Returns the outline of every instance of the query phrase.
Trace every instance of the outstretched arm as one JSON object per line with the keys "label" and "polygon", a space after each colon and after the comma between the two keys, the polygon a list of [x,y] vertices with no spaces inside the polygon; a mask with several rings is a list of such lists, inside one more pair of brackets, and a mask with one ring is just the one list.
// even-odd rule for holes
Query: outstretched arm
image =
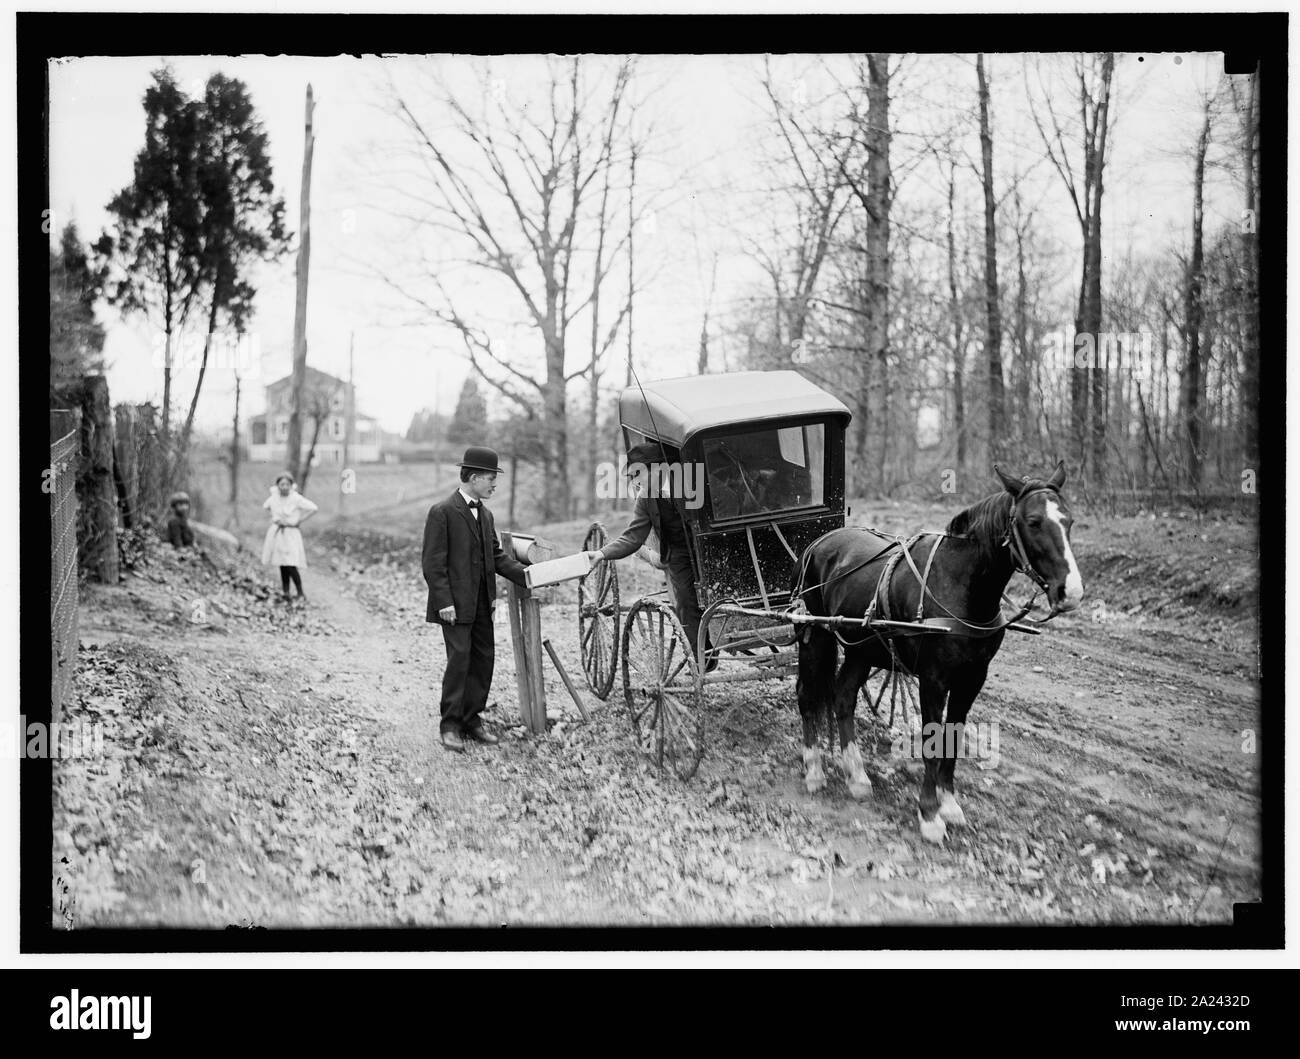
{"label": "outstretched arm", "polygon": [[496,572],[521,587],[526,587],[525,566],[512,555],[505,552],[501,545],[500,537],[493,531],[493,558]]}
{"label": "outstretched arm", "polygon": [[649,500],[643,497],[636,501],[633,518],[621,536],[598,551],[588,553],[594,562],[622,559],[635,553],[647,541],[652,525],[649,512]]}

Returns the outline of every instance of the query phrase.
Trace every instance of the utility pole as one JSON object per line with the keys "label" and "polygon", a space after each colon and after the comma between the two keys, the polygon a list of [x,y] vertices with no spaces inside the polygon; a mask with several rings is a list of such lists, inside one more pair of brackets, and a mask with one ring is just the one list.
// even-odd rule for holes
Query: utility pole
{"label": "utility pole", "polygon": [[354,367],[354,353],[355,331],[350,332],[348,381],[345,396],[345,420],[342,462],[342,470],[339,481],[340,494],[339,499],[339,515],[346,514],[346,496],[354,489],[355,475],[350,466],[351,455],[354,442],[355,418],[356,413]]}
{"label": "utility pole", "polygon": [[299,245],[296,269],[296,295],[293,340],[293,361],[291,383],[291,408],[288,429],[287,467],[301,487],[310,468],[300,468],[302,423],[301,416],[302,390],[305,378],[307,350],[306,321],[310,248],[310,186],[312,159],[314,143],[313,120],[314,103],[311,84],[306,88],[305,120],[305,143],[301,187],[299,234]]}
{"label": "utility pole", "polygon": [[630,165],[628,224],[628,289],[626,386],[631,386],[633,379],[633,311],[634,270],[633,243],[635,223],[634,199],[637,152],[635,142],[631,148]]}
{"label": "utility pole", "polygon": [[235,529],[239,527],[238,495],[240,451],[239,446],[239,425],[241,386],[241,379],[237,369],[234,376],[235,381],[234,410],[231,449],[230,456],[231,478],[230,498],[231,510],[231,522]]}

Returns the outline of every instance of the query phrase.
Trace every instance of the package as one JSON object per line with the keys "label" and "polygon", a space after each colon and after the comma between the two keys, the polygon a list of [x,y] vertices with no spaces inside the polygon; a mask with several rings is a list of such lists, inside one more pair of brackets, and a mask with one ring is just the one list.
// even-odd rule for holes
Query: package
{"label": "package", "polygon": [[586,576],[591,571],[592,563],[585,551],[530,565],[525,568],[527,588],[532,589]]}

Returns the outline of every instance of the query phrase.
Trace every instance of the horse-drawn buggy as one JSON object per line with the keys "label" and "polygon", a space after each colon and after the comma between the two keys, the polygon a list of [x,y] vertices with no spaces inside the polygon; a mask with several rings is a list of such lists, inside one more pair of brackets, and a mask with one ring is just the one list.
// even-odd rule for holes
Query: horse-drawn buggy
{"label": "horse-drawn buggy", "polygon": [[[873,669],[918,676],[922,720],[944,720],[944,699],[958,687],[973,698],[1007,627],[1019,628],[1034,600],[1007,616],[1001,611],[1008,582],[1018,569],[1047,593],[1054,614],[1077,606],[1082,589],[1068,544],[1069,515],[1059,494],[1064,468],[1046,480],[1001,475],[1004,490],[954,517],[946,532],[901,538],[845,526],[845,434],[851,415],[843,403],[792,370],[695,376],[628,387],[619,398],[620,424],[627,449],[644,451],[648,442],[662,458],[640,484],[660,491],[655,501],[673,505],[681,522],[700,619],[694,643],[688,642],[681,603],[654,592],[623,602],[616,563],[601,562],[579,584],[579,634],[584,672],[591,690],[603,700],[613,690],[620,668],[624,698],[638,745],[658,767],[669,766],[684,780],[695,774],[705,750],[705,695],[709,685],[798,675],[809,790],[824,784],[815,737],[818,717],[833,710],[838,722],[843,763],[855,795],[871,790],[853,736],[853,712],[859,692]],[[598,522],[589,529],[584,548],[599,550],[610,538]],[[921,812],[934,797],[928,760]]]}

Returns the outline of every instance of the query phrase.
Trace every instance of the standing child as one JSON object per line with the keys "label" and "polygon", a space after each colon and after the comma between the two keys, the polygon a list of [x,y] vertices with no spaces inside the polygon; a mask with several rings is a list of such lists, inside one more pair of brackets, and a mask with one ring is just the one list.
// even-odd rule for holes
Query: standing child
{"label": "standing child", "polygon": [[318,506],[297,492],[293,478],[287,471],[280,474],[263,506],[270,511],[271,524],[267,531],[262,554],[262,563],[280,566],[283,597],[286,601],[290,600],[289,586],[291,581],[297,589],[298,598],[305,600],[299,569],[307,565],[302,536],[298,526],[317,512]]}

